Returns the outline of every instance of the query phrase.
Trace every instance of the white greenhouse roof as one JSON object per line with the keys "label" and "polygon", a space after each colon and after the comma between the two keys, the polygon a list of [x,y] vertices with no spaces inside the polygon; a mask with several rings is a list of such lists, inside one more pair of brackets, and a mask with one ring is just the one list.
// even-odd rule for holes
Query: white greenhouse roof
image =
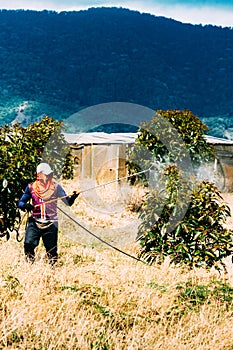
{"label": "white greenhouse roof", "polygon": [[207,135],[206,138],[207,142],[213,144],[218,144],[233,145],[233,140],[225,139],[212,136]]}
{"label": "white greenhouse roof", "polygon": [[65,139],[69,144],[106,144],[121,143],[119,144],[126,143],[134,143],[135,140],[137,136],[137,133],[110,133],[98,132],[94,132],[92,133],[72,134],[64,133]]}
{"label": "white greenhouse roof", "polygon": [[[72,144],[80,145],[83,144],[114,144],[118,143],[122,144],[123,143],[130,144],[134,143],[135,140],[137,136],[137,133],[110,133],[98,132],[95,132],[91,133],[82,133],[78,134],[64,133],[64,136],[67,143]],[[233,145],[233,140],[230,140],[207,135],[206,138],[207,142],[213,144],[218,144]]]}

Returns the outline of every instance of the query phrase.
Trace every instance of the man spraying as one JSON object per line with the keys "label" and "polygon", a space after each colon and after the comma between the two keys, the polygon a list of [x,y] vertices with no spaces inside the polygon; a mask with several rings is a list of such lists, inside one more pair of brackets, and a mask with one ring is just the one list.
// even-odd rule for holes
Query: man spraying
{"label": "man spraying", "polygon": [[31,212],[31,215],[28,221],[25,235],[24,246],[24,251],[28,261],[34,262],[35,258],[35,249],[39,244],[40,239],[41,237],[49,260],[52,265],[57,261],[58,255],[57,251],[58,233],[57,199],[61,198],[64,203],[70,206],[72,205],[79,194],[75,192],[70,196],[67,195],[61,185],[54,181],[53,176],[53,171],[48,163],[42,163],[38,165],[36,172],[37,173],[35,182],[28,184],[23,194],[18,203],[18,206],[21,210]]}

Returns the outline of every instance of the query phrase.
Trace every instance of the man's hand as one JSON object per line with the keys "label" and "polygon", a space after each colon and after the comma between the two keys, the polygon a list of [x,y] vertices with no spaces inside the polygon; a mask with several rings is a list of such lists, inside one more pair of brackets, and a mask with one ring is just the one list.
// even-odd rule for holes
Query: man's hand
{"label": "man's hand", "polygon": [[73,193],[70,198],[69,201],[69,205],[72,206],[74,202],[79,195],[81,193],[77,193],[76,191],[73,191]]}
{"label": "man's hand", "polygon": [[33,208],[34,208],[32,204],[28,203],[26,203],[24,207],[25,210],[29,212],[33,210]]}

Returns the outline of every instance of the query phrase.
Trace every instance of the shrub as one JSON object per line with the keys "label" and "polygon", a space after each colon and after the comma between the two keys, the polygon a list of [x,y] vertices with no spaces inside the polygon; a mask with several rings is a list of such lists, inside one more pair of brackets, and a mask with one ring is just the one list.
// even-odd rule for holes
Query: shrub
{"label": "shrub", "polygon": [[175,164],[165,168],[164,173],[166,180],[165,184],[161,191],[155,188],[151,190],[146,194],[140,215],[141,221],[138,238],[140,241],[141,249],[139,255],[152,264],[156,260],[162,261],[165,256],[169,256],[174,263],[185,263],[191,266],[204,266],[209,267],[221,265],[224,266],[222,259],[230,255],[233,246],[232,239],[232,231],[223,226],[228,216],[230,216],[230,208],[224,203],[220,193],[215,185],[207,181],[203,181],[194,185],[187,178],[187,181],[182,180],[181,174]]}

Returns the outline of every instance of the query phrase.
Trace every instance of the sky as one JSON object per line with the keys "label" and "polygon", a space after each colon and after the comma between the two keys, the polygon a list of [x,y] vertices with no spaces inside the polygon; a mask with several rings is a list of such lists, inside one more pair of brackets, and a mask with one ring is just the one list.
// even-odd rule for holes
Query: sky
{"label": "sky", "polygon": [[223,27],[233,27],[233,0],[182,0],[126,0],[122,1],[118,0],[0,0],[0,9],[28,9],[40,11],[45,10],[53,10],[57,12],[64,11],[77,11],[87,9],[91,7],[111,6],[127,8],[132,10],[136,10],[142,13],[148,13],[174,19],[184,23],[201,24],[203,25],[210,24]]}

